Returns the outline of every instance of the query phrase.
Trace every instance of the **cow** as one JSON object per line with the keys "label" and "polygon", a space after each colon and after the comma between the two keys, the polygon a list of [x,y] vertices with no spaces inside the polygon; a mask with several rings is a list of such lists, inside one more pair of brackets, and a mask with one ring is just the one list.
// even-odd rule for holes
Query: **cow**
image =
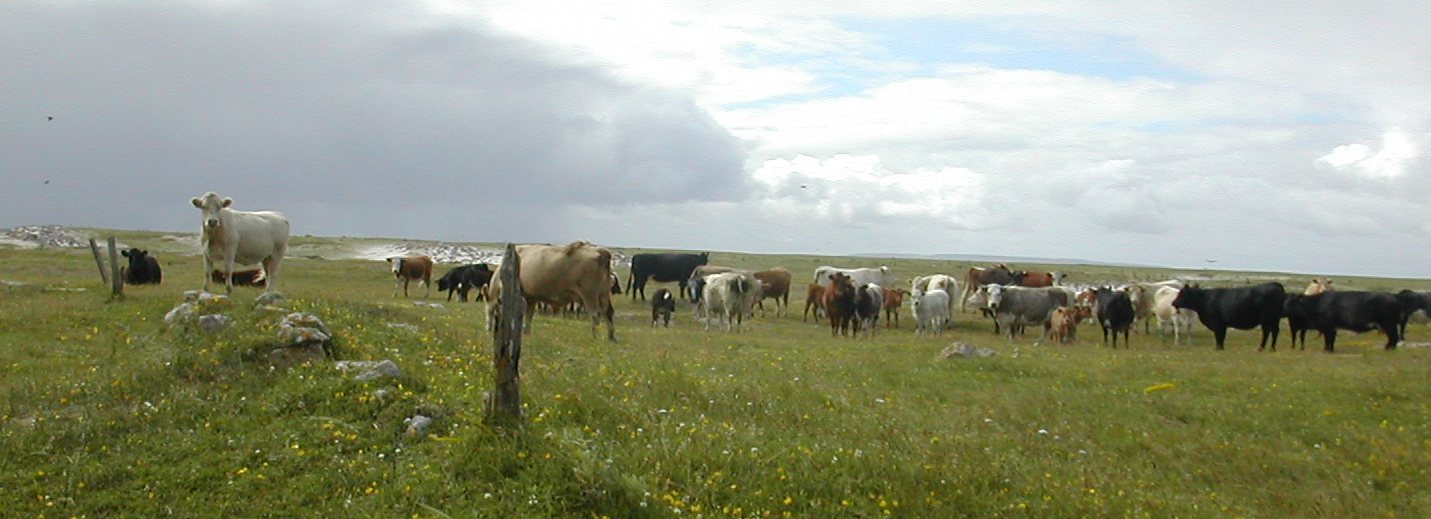
{"label": "cow", "polygon": [[488,285],[494,273],[489,265],[482,263],[481,264],[465,265],[456,267],[450,270],[437,281],[437,285],[440,292],[447,292],[447,300],[451,302],[454,292],[458,295],[460,302],[467,302],[469,293],[474,288],[478,289],[478,298],[482,298],[484,293],[483,287]]}
{"label": "cow", "polygon": [[822,295],[821,304],[830,322],[833,336],[848,335],[855,316],[856,294],[856,289],[849,276],[843,273],[837,272],[828,275],[827,284]]}
{"label": "cow", "polygon": [[1103,332],[1104,345],[1108,345],[1111,331],[1112,347],[1116,349],[1118,332],[1123,332],[1125,348],[1129,348],[1129,333],[1136,316],[1133,305],[1126,291],[1116,291],[1107,286],[1096,289],[1096,309],[1097,319]]}
{"label": "cow", "polygon": [[814,282],[827,287],[830,283],[830,274],[841,273],[849,277],[852,284],[857,287],[869,284],[877,284],[883,286],[893,286],[896,281],[893,272],[886,266],[875,268],[870,267],[862,268],[846,268],[827,266],[820,266],[814,270]]}
{"label": "cow", "polygon": [[889,327],[898,328],[899,314],[905,297],[912,293],[901,288],[895,289],[885,288],[883,296],[883,307],[885,312],[886,326]]}
{"label": "cow", "polygon": [[1275,351],[1286,296],[1284,286],[1276,281],[1257,285],[1228,288],[1203,288],[1193,285],[1183,287],[1171,304],[1175,308],[1196,311],[1200,321],[1213,332],[1217,350],[1223,350],[1228,327],[1247,330],[1260,326],[1262,333],[1258,351],[1267,349],[1269,337],[1271,349]]}
{"label": "cow", "polygon": [[694,268],[708,264],[709,252],[700,254],[680,253],[642,253],[631,256],[631,267],[626,289],[633,301],[639,296],[642,301],[646,300],[644,289],[648,281],[652,280],[664,283],[677,282],[682,293],[686,293]]}
{"label": "cow", "polygon": [[793,275],[787,269],[776,267],[771,269],[754,273],[754,277],[760,281],[761,285],[760,296],[757,302],[761,309],[763,317],[765,310],[763,304],[763,299],[774,299],[777,306],[777,316],[782,316],[788,313],[788,300]]}
{"label": "cow", "polygon": [[676,298],[667,288],[661,288],[656,291],[652,297],[651,301],[652,311],[652,327],[656,326],[658,322],[662,322],[664,327],[668,328],[671,319],[675,311],[676,303]]}
{"label": "cow", "polygon": [[867,284],[859,287],[856,293],[855,309],[856,319],[855,326],[857,335],[864,330],[870,338],[874,337],[880,314],[884,306],[883,298],[884,288],[876,284]]}
{"label": "cow", "polygon": [[1043,325],[1045,337],[1051,328],[1049,317],[1054,309],[1060,306],[1068,306],[1070,302],[1069,292],[1058,287],[1041,287],[1037,288],[992,284],[986,285],[988,301],[987,306],[994,312],[996,325],[1001,325],[1007,330],[1009,339],[1013,340],[1015,332],[1021,327],[1031,324]]}
{"label": "cow", "polygon": [[1054,310],[1050,317],[1050,321],[1051,333],[1050,340],[1056,343],[1068,343],[1076,340],[1076,330],[1079,317],[1077,307],[1067,306],[1060,306]]}
{"label": "cow", "polygon": [[431,285],[430,281],[434,263],[429,256],[406,256],[404,257],[390,257],[385,260],[390,263],[394,279],[394,290],[393,297],[397,297],[398,289],[401,285],[403,297],[408,297],[408,286],[411,281],[418,281],[425,289],[425,297],[430,296]]}
{"label": "cow", "polygon": [[225,283],[227,293],[232,294],[234,266],[261,263],[266,279],[265,293],[276,291],[280,265],[286,252],[290,229],[289,221],[280,213],[272,211],[249,212],[230,209],[234,199],[220,196],[214,192],[209,192],[201,197],[191,198],[192,205],[201,210],[202,219],[201,236],[204,265],[204,291],[209,291],[212,279],[209,273],[221,264],[221,269],[228,277]]}
{"label": "cow", "polygon": [[211,278],[214,282],[221,283],[226,283],[229,278],[232,277],[234,286],[241,286],[264,287],[266,284],[266,279],[261,269],[247,269],[233,272],[231,276],[219,270],[215,270],[211,271]]}
{"label": "cow", "polygon": [[[577,241],[566,245],[526,244],[514,246],[519,260],[519,285],[526,304],[524,331],[530,333],[535,308],[538,303],[545,303],[558,308],[577,301],[590,316],[592,323],[592,337],[596,338],[602,319],[606,322],[608,342],[617,342],[614,327],[614,310],[609,289],[612,253],[607,249],[582,241]],[[499,306],[502,287],[500,276],[494,276],[488,287],[487,313],[490,319],[496,317],[495,308]],[[504,256],[503,262],[513,260]]]}
{"label": "cow", "polygon": [[1399,335],[1404,341],[1406,337],[1406,327],[1412,316],[1419,312],[1424,315],[1431,312],[1431,292],[1406,290],[1402,290],[1395,295],[1402,304],[1402,314],[1399,326]]}
{"label": "cow", "polygon": [[[924,291],[938,289],[943,290],[948,294],[955,294],[959,293],[959,281],[953,276],[945,274],[932,274],[930,275],[916,277],[911,283],[911,287],[910,294],[916,296]],[[953,320],[953,307],[951,304],[950,309],[950,314],[943,322],[945,326],[952,326]]]}
{"label": "cow", "polygon": [[1170,324],[1173,330],[1173,344],[1177,345],[1182,339],[1181,335],[1187,335],[1187,344],[1191,342],[1191,326],[1197,319],[1197,313],[1188,309],[1180,309],[1173,307],[1172,303],[1176,298],[1180,288],[1169,286],[1162,286],[1155,291],[1153,297],[1152,312],[1158,323],[1159,336],[1166,337],[1165,326]]}
{"label": "cow", "polygon": [[915,321],[916,333],[919,337],[928,334],[941,335],[946,327],[945,321],[948,317],[950,307],[949,292],[942,289],[932,289],[917,295],[911,294],[912,300],[911,309]]}
{"label": "cow", "polygon": [[756,294],[758,281],[751,274],[743,272],[727,272],[706,276],[702,297],[705,319],[705,329],[709,331],[713,313],[720,320],[724,331],[739,332],[745,316],[749,309]]}
{"label": "cow", "polygon": [[1064,274],[1059,272],[1037,272],[1017,271],[1012,273],[1013,280],[1012,284],[1027,287],[1042,287],[1057,286],[1061,285],[1064,278]]}
{"label": "cow", "polygon": [[989,284],[1006,285],[1014,282],[1012,273],[1005,264],[999,263],[990,266],[989,268],[971,267],[965,274],[963,291],[960,297],[959,311],[964,311],[969,298],[982,287]]}
{"label": "cow", "polygon": [[1304,290],[1302,295],[1317,295],[1326,292],[1335,290],[1333,282],[1330,278],[1313,278]]}
{"label": "cow", "polygon": [[1150,333],[1154,317],[1155,292],[1164,287],[1172,287],[1179,290],[1183,285],[1182,281],[1168,280],[1159,282],[1138,282],[1128,285],[1125,289],[1134,307],[1137,320],[1144,322],[1144,333]]}
{"label": "cow", "polygon": [[1347,291],[1329,291],[1314,295],[1294,295],[1286,299],[1285,311],[1307,327],[1319,331],[1324,337],[1324,352],[1334,352],[1337,329],[1345,329],[1360,333],[1379,328],[1388,337],[1384,349],[1394,350],[1401,337],[1399,332],[1403,311],[1403,305],[1396,295],[1379,292]]}
{"label": "cow", "polygon": [[143,250],[136,248],[121,250],[121,255],[127,258],[128,268],[122,268],[121,276],[125,284],[135,285],[148,284],[162,284],[162,270],[157,259],[149,255],[147,250]]}
{"label": "cow", "polygon": [[803,323],[810,315],[813,308],[816,321],[823,317],[824,308],[823,305],[823,299],[826,288],[821,285],[816,283],[812,283],[807,286],[807,294],[802,321]]}
{"label": "cow", "polygon": [[[707,265],[702,265],[694,268],[687,283],[689,293],[686,295],[692,303],[700,303],[703,292],[702,287],[697,285],[704,282],[707,277],[713,274],[732,272],[740,270],[732,267]],[[699,304],[695,308],[699,310]]]}

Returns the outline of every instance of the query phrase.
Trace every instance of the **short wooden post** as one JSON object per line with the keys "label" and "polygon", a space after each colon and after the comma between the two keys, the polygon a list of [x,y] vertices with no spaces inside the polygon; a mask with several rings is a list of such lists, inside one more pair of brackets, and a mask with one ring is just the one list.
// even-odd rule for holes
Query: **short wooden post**
{"label": "short wooden post", "polygon": [[110,285],[109,276],[107,271],[99,248],[94,238],[90,238],[89,243],[101,277],[103,285]]}
{"label": "short wooden post", "polygon": [[520,259],[513,244],[508,243],[497,275],[502,287],[499,304],[494,306],[495,315],[492,319],[495,377],[495,391],[489,396],[488,417],[490,422],[512,425],[521,423],[521,409],[519,364],[523,331],[524,314],[526,305],[520,288]]}
{"label": "short wooden post", "polygon": [[110,236],[107,241],[110,259],[111,285],[112,290],[110,299],[123,298],[123,280],[120,271],[119,256],[116,244],[116,239]]}

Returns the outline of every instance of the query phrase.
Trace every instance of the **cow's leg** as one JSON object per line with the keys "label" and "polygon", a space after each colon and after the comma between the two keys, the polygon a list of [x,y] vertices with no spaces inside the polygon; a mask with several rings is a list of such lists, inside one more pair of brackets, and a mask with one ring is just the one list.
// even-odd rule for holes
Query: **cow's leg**
{"label": "cow's leg", "polygon": [[203,292],[209,292],[212,280],[212,269],[213,271],[212,260],[206,250],[203,256],[203,275],[204,279],[203,288]]}
{"label": "cow's leg", "polygon": [[1384,321],[1379,325],[1383,330],[1386,333],[1388,341],[1384,349],[1389,350],[1395,350],[1397,345],[1402,340],[1402,336],[1397,331],[1397,322],[1394,320]]}
{"label": "cow's leg", "polygon": [[1324,352],[1329,353],[1333,353],[1337,330],[1333,328],[1320,330],[1323,335],[1324,339]]}
{"label": "cow's leg", "polygon": [[[225,284],[227,294],[232,294],[233,288],[233,276],[235,259],[233,254],[226,254],[225,259],[225,270],[227,277]],[[270,281],[270,287],[271,285],[271,279]]]}
{"label": "cow's leg", "polygon": [[431,287],[430,280],[430,275],[424,275],[422,282],[425,290],[425,294],[424,298],[430,298]]}
{"label": "cow's leg", "polygon": [[526,310],[524,315],[523,330],[524,334],[530,335],[532,331],[532,325],[537,303],[534,299],[526,299]]}
{"label": "cow's leg", "polygon": [[1224,350],[1225,343],[1225,339],[1227,331],[1227,327],[1219,327],[1212,330],[1214,334],[1217,350]]}

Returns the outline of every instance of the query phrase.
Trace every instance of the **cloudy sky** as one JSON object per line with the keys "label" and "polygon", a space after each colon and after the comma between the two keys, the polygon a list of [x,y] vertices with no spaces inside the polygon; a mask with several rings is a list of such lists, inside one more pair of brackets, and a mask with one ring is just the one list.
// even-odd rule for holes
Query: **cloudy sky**
{"label": "cloudy sky", "polygon": [[1431,142],[1431,43],[1422,2],[1254,2],[859,2],[799,1],[589,2],[398,0],[325,2],[9,0],[0,11],[0,226],[55,224],[162,230],[197,230],[200,216],[187,200],[210,190],[235,198],[237,209],[281,209],[299,234],[373,236],[470,241],[591,241],[613,246],[761,252],[981,254],[1070,258],[1178,266],[1322,273],[1431,278],[1431,163],[1421,153]]}

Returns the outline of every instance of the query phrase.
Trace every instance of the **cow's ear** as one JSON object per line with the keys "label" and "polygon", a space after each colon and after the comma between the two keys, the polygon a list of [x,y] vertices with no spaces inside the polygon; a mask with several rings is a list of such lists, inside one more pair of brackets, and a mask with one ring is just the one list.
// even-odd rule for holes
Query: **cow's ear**
{"label": "cow's ear", "polygon": [[125,257],[129,257],[130,255],[130,251],[126,249],[127,250],[121,250],[120,254]]}
{"label": "cow's ear", "polygon": [[222,208],[227,208],[231,206],[233,202],[233,198],[226,197],[222,200],[221,207]]}
{"label": "cow's ear", "polygon": [[193,197],[191,200],[191,204],[197,208],[203,208],[203,201],[197,197]]}

